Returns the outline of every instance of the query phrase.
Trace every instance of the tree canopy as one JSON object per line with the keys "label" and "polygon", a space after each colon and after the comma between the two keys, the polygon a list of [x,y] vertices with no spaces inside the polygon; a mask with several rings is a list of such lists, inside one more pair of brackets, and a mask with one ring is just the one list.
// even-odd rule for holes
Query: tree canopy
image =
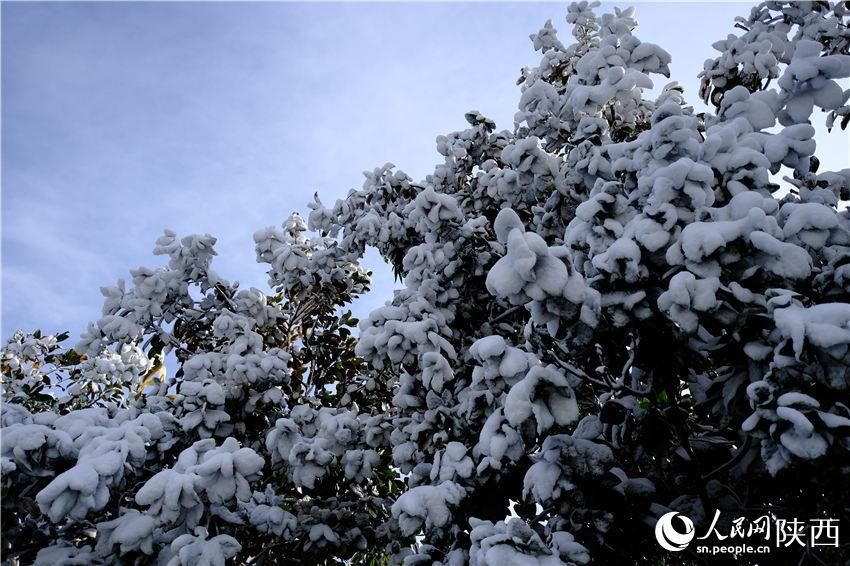
{"label": "tree canopy", "polygon": [[[436,139],[443,161],[418,183],[389,163],[368,173],[362,187],[327,208],[317,195],[306,220],[297,215],[254,234],[257,261],[268,266],[269,290],[241,289],[213,271],[215,237],[164,232],[153,250],[166,264],[131,271],[131,282],[103,289],[103,313],[70,349],[67,334],[16,333],[2,349],[2,546],[8,563],[209,565],[321,563],[447,565],[662,563],[670,555],[650,540],[657,517],[675,510],[706,526],[717,511],[766,511],[787,517],[847,517],[850,459],[850,219],[850,169],[819,172],[813,120],[844,130],[850,121],[849,92],[836,81],[850,76],[849,3],[769,1],[755,6],[704,65],[700,96],[714,111],[696,114],[678,84],[667,84],[654,99],[647,94],[660,77],[669,77],[670,54],[637,38],[633,9],[598,15],[587,1],[568,6],[573,43],[562,42],[550,21],[531,38],[541,63],[523,71],[514,129],[502,130],[475,110],[466,114],[467,128]],[[403,286],[362,322],[347,307],[369,289],[370,275],[358,265],[368,247],[377,248]],[[827,564],[847,555],[838,547],[817,551]]]}

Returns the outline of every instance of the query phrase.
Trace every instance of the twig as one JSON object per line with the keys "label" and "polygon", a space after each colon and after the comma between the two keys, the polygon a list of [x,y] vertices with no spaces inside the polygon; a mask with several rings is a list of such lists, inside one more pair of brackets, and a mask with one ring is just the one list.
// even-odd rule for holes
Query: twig
{"label": "twig", "polygon": [[703,481],[704,481],[722,472],[738,463],[748,451],[752,444],[752,440],[750,436],[746,436],[743,443],[732,457],[731,459],[719,466],[702,477]]}
{"label": "twig", "polygon": [[519,305],[510,308],[503,312],[499,315],[489,320],[487,324],[493,324],[510,316],[521,309],[524,305]]}

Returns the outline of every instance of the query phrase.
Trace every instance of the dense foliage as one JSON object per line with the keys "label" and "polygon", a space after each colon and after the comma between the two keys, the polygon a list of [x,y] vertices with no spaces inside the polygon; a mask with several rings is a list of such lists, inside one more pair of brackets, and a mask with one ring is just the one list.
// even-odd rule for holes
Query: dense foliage
{"label": "dense foliage", "polygon": [[[132,284],[105,288],[103,315],[71,350],[61,344],[67,337],[18,332],[2,350],[2,531],[4,560],[40,564],[158,564],[290,563],[521,564],[651,563],[669,556],[651,540],[656,518],[673,509],[704,526],[718,509],[736,514],[760,510],[804,518],[848,516],[850,481],[850,214],[839,202],[850,197],[850,170],[819,172],[812,123],[817,108],[843,130],[850,120],[849,96],[835,80],[850,76],[850,19],[847,4],[763,2],[717,48],[720,55],[704,65],[701,94],[716,110],[695,114],[677,84],[668,84],[653,101],[645,97],[655,75],[668,76],[669,53],[636,37],[632,9],[596,16],[590,3],[569,6],[574,42],[565,47],[549,21],[532,39],[543,60],[520,76],[522,92],[512,133],[474,111],[466,115],[469,127],[436,140],[443,161],[419,184],[389,164],[367,174],[363,187],[327,208],[316,198],[310,215],[255,233],[257,260],[268,265],[271,291],[241,290],[212,271],[214,237],[165,233],[154,248],[168,265],[132,271]],[[369,246],[378,249],[404,285],[389,301],[358,324],[345,307],[368,289],[369,277],[357,264]],[[841,547],[816,550],[826,564],[838,561]]]}

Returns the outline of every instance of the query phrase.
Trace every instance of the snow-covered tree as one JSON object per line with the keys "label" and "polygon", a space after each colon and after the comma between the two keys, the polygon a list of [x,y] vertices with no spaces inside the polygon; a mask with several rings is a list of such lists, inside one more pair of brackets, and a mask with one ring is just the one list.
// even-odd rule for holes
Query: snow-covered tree
{"label": "snow-covered tree", "polygon": [[[850,169],[819,172],[813,123],[820,108],[829,127],[848,126],[850,93],[837,80],[850,76],[850,15],[845,3],[762,3],[735,26],[744,32],[714,44],[720,55],[704,65],[701,94],[714,110],[696,114],[675,82],[648,96],[658,76],[669,76],[669,53],[636,37],[633,9],[598,15],[587,1],[568,7],[574,42],[565,46],[550,21],[531,38],[542,62],[522,72],[520,101],[513,130],[502,130],[478,112],[467,113],[468,128],[436,139],[442,162],[420,183],[388,164],[366,174],[364,185],[328,208],[316,197],[307,223],[299,216],[255,234],[257,260],[268,265],[270,291],[240,289],[212,271],[213,236],[163,234],[153,251],[169,259],[163,268],[132,270],[132,283],[103,289],[104,311],[72,350],[61,345],[68,337],[17,332],[3,349],[2,464],[4,558],[18,564],[189,564],[328,562],[452,565],[648,563],[665,551],[649,543],[656,518],[673,509],[706,526],[717,509],[735,514],[754,509],[805,518],[845,516],[850,464],[850,256]],[[358,324],[345,307],[368,289],[369,277],[358,264],[368,246],[379,250],[404,286]],[[829,563],[842,549],[824,549],[820,557]]]}

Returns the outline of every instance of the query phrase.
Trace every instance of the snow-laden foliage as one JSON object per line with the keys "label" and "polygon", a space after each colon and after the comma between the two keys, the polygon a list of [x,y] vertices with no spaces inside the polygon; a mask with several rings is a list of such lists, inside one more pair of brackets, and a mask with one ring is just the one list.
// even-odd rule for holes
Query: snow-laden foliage
{"label": "snow-laden foliage", "polygon": [[[72,350],[61,345],[69,337],[17,332],[3,349],[2,463],[4,556],[16,564],[188,564],[330,562],[449,565],[654,563],[662,550],[649,542],[656,518],[675,509],[703,527],[716,510],[777,509],[793,518],[843,517],[842,494],[850,488],[850,266],[850,169],[819,172],[813,123],[822,110],[828,126],[847,127],[850,35],[846,4],[763,2],[715,47],[721,54],[704,65],[701,94],[714,110],[696,114],[676,83],[647,94],[669,70],[670,54],[638,38],[632,9],[600,15],[585,1],[567,9],[574,40],[560,39],[551,21],[530,38],[543,59],[520,75],[521,93],[513,130],[502,130],[478,112],[467,113],[468,128],[436,139],[442,162],[420,183],[388,164],[366,173],[365,184],[328,208],[316,197],[307,221],[298,216],[255,234],[257,260],[268,265],[270,291],[240,289],[213,272],[214,237],[162,235],[154,250],[167,265],[132,271],[132,283],[103,289],[105,309]],[[403,285],[387,302],[358,324],[344,308],[369,286],[359,261],[369,246],[379,250]]]}

